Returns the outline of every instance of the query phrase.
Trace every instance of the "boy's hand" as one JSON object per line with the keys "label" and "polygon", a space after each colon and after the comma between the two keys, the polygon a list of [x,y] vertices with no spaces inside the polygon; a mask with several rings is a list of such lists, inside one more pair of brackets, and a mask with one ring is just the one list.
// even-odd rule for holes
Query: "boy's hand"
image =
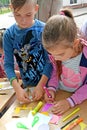
{"label": "boy's hand", "polygon": [[27,93],[27,91],[26,93],[24,89],[20,87],[21,88],[18,88],[17,92],[16,90],[16,95],[18,100],[23,103],[30,103],[31,102]]}
{"label": "boy's hand", "polygon": [[54,102],[54,104],[52,108],[52,112],[55,114],[62,114],[66,112],[70,107],[70,106],[69,102],[65,99],[57,102]]}
{"label": "boy's hand", "polygon": [[55,92],[52,90],[48,90],[52,97],[51,98],[47,96],[49,95],[46,94],[46,91],[44,95],[44,100],[47,102],[51,103],[54,102],[55,96]]}
{"label": "boy's hand", "polygon": [[41,86],[36,86],[32,94],[33,100],[34,101],[40,100],[42,97],[44,92]]}

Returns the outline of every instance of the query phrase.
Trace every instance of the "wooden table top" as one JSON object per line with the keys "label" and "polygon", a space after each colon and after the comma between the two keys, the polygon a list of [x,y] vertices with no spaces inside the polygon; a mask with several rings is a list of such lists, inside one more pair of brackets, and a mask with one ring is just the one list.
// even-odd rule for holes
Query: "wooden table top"
{"label": "wooden table top", "polygon": [[[14,90],[12,89],[14,88],[6,89],[8,90],[3,90],[3,88],[7,88],[11,85],[10,84],[9,82],[0,82],[0,114],[4,109],[4,108],[9,106],[11,102],[12,101],[15,94]],[[2,90],[1,91],[1,89],[2,89]]]}
{"label": "wooden table top", "polygon": [[[81,115],[79,116],[83,118],[83,121],[86,125],[87,123],[87,101],[84,101],[82,104],[75,107],[71,109],[64,114],[63,114],[61,119],[58,124],[58,125],[56,125],[50,124],[49,127],[50,125],[50,130],[58,130],[56,128],[59,126],[61,127],[62,126],[70,120],[77,115]],[[14,120],[15,119],[11,117],[17,116],[22,117],[27,117],[27,116],[29,112],[29,110],[25,110],[21,112],[19,113],[21,114],[15,114],[14,112],[15,108],[21,106],[17,100],[15,100],[15,101],[3,116],[0,121],[0,126],[1,130],[6,130],[5,125],[7,123],[10,121]],[[57,100],[63,99],[70,96],[70,93],[59,90],[57,93],[56,97],[56,101]],[[63,122],[62,119],[72,112],[74,110],[79,107],[80,109],[77,113],[72,116],[67,121]],[[36,106],[37,102],[33,102],[29,104],[28,103],[28,107],[33,107],[34,108]],[[80,126],[78,125],[74,128],[72,129],[74,130],[80,130]],[[87,126],[86,129],[87,130]]]}

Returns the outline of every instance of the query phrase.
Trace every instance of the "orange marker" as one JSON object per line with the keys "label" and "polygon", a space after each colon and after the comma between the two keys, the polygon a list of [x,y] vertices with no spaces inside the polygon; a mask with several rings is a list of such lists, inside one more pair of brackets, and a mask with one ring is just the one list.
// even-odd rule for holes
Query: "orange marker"
{"label": "orange marker", "polygon": [[81,118],[80,118],[78,119],[74,122],[69,125],[65,130],[71,130],[77,125],[84,120]]}

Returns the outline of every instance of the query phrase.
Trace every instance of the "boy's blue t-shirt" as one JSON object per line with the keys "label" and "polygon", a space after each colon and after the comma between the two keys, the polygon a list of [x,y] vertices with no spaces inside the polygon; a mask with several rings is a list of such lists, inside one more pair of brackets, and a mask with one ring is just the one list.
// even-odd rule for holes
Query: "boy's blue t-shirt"
{"label": "boy's blue t-shirt", "polygon": [[9,79],[10,80],[11,78],[16,76],[14,70],[14,55],[15,55],[19,68],[21,76],[22,79],[25,87],[30,85],[31,86],[36,86],[38,83],[40,79],[43,74],[45,74],[49,79],[52,71],[52,65],[49,60],[49,58],[47,52],[43,47],[42,42],[42,32],[44,28],[44,23],[38,20],[35,20],[35,24],[31,27],[26,29],[21,29],[15,24],[8,29],[6,31],[4,35],[4,50],[5,56],[4,61],[4,65],[7,76]]}

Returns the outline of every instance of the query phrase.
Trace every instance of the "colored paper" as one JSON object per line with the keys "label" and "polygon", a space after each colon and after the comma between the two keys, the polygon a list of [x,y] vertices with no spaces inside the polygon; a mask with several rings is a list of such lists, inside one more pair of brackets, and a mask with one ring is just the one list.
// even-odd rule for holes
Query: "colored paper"
{"label": "colored paper", "polygon": [[61,116],[56,115],[52,115],[52,117],[50,121],[50,123],[54,124],[58,124],[59,120],[60,120]]}
{"label": "colored paper", "polygon": [[51,103],[46,103],[43,107],[41,111],[42,112],[47,111],[54,105]]}

